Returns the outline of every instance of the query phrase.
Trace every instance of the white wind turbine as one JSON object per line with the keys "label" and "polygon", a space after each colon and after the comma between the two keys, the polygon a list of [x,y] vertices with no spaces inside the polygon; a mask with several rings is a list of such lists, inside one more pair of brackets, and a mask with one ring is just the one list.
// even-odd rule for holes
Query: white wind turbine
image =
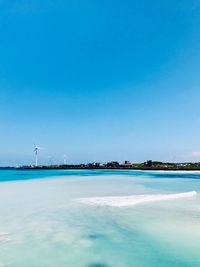
{"label": "white wind turbine", "polygon": [[38,151],[44,148],[39,147],[34,144],[35,160],[35,167],[39,166],[38,165]]}
{"label": "white wind turbine", "polygon": [[64,161],[63,162],[65,166],[67,163],[67,157],[68,156],[64,155]]}

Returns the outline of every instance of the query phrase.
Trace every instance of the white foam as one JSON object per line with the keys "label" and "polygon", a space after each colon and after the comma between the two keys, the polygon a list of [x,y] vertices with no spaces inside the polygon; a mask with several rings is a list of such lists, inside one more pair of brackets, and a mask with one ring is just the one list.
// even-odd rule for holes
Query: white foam
{"label": "white foam", "polygon": [[[9,233],[5,232],[0,232],[0,244],[3,243],[7,242],[11,240],[9,237]],[[0,266],[1,267],[1,264]]]}
{"label": "white foam", "polygon": [[189,192],[180,193],[174,194],[164,194],[144,195],[122,196],[118,197],[104,197],[84,198],[75,199],[80,203],[91,205],[108,206],[117,206],[115,207],[130,206],[135,205],[147,202],[152,202],[168,200],[182,199],[187,198],[191,198],[197,195],[197,191],[191,191]]}

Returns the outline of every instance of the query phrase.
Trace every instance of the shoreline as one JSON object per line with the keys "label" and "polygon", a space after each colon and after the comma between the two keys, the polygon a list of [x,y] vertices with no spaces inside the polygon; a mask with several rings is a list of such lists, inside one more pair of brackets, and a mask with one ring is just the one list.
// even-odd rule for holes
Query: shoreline
{"label": "shoreline", "polygon": [[147,168],[142,168],[124,167],[84,167],[73,166],[67,167],[59,167],[41,166],[37,167],[0,167],[0,171],[1,169],[4,170],[129,170],[148,171],[200,171],[200,168],[161,168],[155,167]]}

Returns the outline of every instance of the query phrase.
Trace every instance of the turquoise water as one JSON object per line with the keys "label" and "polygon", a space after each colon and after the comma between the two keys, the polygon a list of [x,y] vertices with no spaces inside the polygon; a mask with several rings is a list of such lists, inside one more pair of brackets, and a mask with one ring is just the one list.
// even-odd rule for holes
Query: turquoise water
{"label": "turquoise water", "polygon": [[[200,172],[161,172],[86,170],[41,171],[37,170],[28,171],[16,170],[0,170],[0,267],[115,267],[178,267],[195,267],[200,265]],[[120,207],[89,205],[78,202],[79,198],[86,198],[117,196],[170,194],[187,192],[196,191],[197,197],[143,203],[137,205]]]}

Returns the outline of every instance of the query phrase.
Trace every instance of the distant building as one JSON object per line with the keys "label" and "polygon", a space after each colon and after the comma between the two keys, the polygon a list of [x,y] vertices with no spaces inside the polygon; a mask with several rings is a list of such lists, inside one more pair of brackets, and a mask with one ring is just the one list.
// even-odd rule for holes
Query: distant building
{"label": "distant building", "polygon": [[126,160],[127,161],[123,161],[125,162],[120,165],[123,167],[129,168],[133,166],[131,162]]}
{"label": "distant building", "polygon": [[100,163],[94,162],[87,164],[86,166],[90,168],[96,168],[100,167]]}
{"label": "distant building", "polygon": [[153,165],[153,164],[152,160],[148,160],[148,161],[144,163],[144,166],[148,167],[152,167]]}
{"label": "distant building", "polygon": [[108,168],[118,168],[120,166],[119,162],[115,161],[111,162],[108,162],[106,166]]}

